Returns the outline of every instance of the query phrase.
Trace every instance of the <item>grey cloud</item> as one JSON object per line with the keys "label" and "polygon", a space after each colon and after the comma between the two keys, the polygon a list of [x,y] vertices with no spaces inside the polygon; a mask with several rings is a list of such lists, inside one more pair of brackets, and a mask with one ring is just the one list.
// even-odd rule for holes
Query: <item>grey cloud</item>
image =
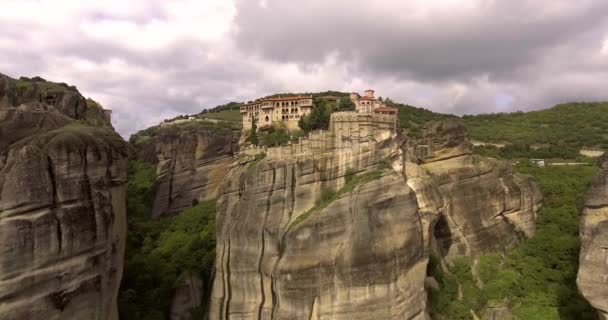
{"label": "grey cloud", "polygon": [[[508,97],[510,110],[530,110],[572,100],[607,100],[608,94],[604,87],[608,79],[608,54],[600,54],[603,41],[608,37],[608,2],[602,0],[502,1],[480,0],[465,2],[477,4],[469,10],[435,8],[417,12],[428,4],[420,0],[419,6],[404,5],[411,2],[385,0],[356,4],[348,0],[294,2],[278,0],[266,0],[263,7],[259,1],[237,0],[231,29],[220,42],[197,41],[198,29],[188,30],[165,45],[154,49],[127,46],[118,39],[88,36],[77,22],[63,29],[47,29],[34,19],[15,23],[0,20],[0,71],[13,76],[35,75],[76,85],[82,92],[114,110],[115,127],[125,136],[170,117],[233,101],[241,101],[281,91],[360,90],[373,86],[380,95],[440,112],[463,114],[504,111],[504,106],[496,105],[496,96]],[[92,21],[122,19],[141,25],[153,19],[165,21],[169,16],[160,5],[152,4],[140,12],[123,13],[83,9],[82,19]],[[79,61],[91,64],[90,68],[78,67]],[[118,68],[111,64],[117,61],[122,64]]]}
{"label": "grey cloud", "polygon": [[[344,59],[357,59],[362,73],[388,74],[425,81],[451,80],[489,73],[494,77],[499,78],[517,68],[536,63],[547,51],[564,42],[575,41],[584,33],[601,25],[605,26],[608,15],[608,2],[598,1],[588,3],[570,2],[570,6],[577,10],[569,15],[554,17],[544,17],[530,8],[527,1],[488,1],[472,15],[452,16],[445,14],[431,15],[428,20],[406,23],[400,18],[408,12],[393,12],[383,17],[371,15],[365,6],[353,5],[353,1],[332,1],[332,5],[324,5],[322,0],[307,1],[296,6],[287,1],[269,0],[265,9],[253,1],[241,1],[236,22],[238,26],[238,42],[244,50],[258,52],[268,58],[286,62],[314,63],[333,51],[338,51]],[[552,1],[544,1],[548,8]]]}

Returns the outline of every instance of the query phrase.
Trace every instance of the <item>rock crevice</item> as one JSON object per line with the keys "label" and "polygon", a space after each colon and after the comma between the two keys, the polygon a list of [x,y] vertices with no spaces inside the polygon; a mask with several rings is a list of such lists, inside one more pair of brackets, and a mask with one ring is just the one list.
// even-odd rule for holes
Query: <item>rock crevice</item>
{"label": "rock crevice", "polygon": [[[243,152],[232,165],[219,190],[217,221],[217,253],[215,280],[212,293],[210,319],[426,319],[427,302],[424,285],[428,256],[439,247],[445,248],[439,253],[446,262],[458,255],[473,256],[517,241],[517,229],[528,235],[534,233],[534,216],[540,202],[540,193],[534,181],[519,178],[506,164],[471,155],[462,127],[451,124],[433,125],[425,131],[426,145],[410,142],[395,134],[369,134],[372,138],[343,146],[343,141],[334,145],[332,133],[317,135],[326,141],[310,141],[318,154],[305,154],[269,151],[267,158],[257,160],[251,153]],[[448,233],[435,232],[441,218]],[[507,213],[514,218],[509,221],[494,218]],[[331,150],[315,149],[315,145],[328,146]],[[369,180],[361,178],[368,175],[377,178]],[[334,199],[320,204],[319,199]],[[354,185],[352,179],[362,179]]]}

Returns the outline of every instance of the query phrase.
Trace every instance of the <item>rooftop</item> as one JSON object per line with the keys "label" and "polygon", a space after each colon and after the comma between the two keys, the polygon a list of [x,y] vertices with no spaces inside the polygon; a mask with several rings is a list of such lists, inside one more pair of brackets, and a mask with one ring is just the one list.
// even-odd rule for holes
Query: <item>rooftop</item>
{"label": "rooftop", "polygon": [[297,96],[278,97],[268,98],[263,98],[257,99],[254,101],[248,101],[245,105],[261,103],[261,102],[270,101],[290,101],[304,99],[312,99],[312,95],[299,95]]}
{"label": "rooftop", "polygon": [[397,108],[387,107],[379,107],[373,110],[375,112],[397,112],[398,110]]}

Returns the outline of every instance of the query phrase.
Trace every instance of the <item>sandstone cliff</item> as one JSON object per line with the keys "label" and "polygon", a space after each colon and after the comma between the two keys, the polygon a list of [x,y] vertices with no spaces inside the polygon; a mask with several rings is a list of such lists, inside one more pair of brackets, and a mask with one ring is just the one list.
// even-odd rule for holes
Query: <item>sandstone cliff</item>
{"label": "sandstone cliff", "polygon": [[183,276],[175,290],[171,303],[170,318],[172,320],[192,320],[192,311],[200,307],[203,300],[204,287],[203,280],[197,275],[188,274]]}
{"label": "sandstone cliff", "polygon": [[156,189],[151,216],[156,217],[163,215],[172,215],[192,206],[197,201],[209,200],[217,198],[217,189],[227,171],[229,165],[233,160],[235,134],[229,129],[191,125],[171,125],[156,129],[152,134],[140,133],[131,139],[132,145],[136,151],[135,158],[149,163],[157,167],[157,178]]}
{"label": "sandstone cliff", "polygon": [[110,129],[89,126],[86,118],[99,109],[89,110],[85,99],[73,89],[50,96],[45,94],[55,90],[55,84],[40,81],[24,84],[0,74],[0,314],[2,319],[100,319],[117,319],[116,298],[121,277],[126,225],[125,193],[126,177],[126,146],[120,137]]}
{"label": "sandstone cliff", "polygon": [[517,241],[519,235],[530,237],[535,233],[535,214],[540,206],[542,195],[538,186],[531,177],[514,174],[511,166],[503,162],[471,154],[465,128],[454,122],[435,122],[427,125],[424,129],[422,143],[415,148],[421,162],[421,166],[433,179],[443,198],[445,209],[435,229],[435,237],[437,241],[437,251],[448,260],[456,256],[465,255],[471,257],[480,253],[502,248]]}
{"label": "sandstone cliff", "polygon": [[423,319],[427,317],[425,283],[427,262],[431,250],[448,260],[452,255],[465,254],[471,256],[517,240],[516,233],[529,234],[534,233],[534,215],[541,197],[536,184],[528,178],[515,176],[507,165],[470,155],[463,127],[451,123],[435,124],[428,127],[422,144],[397,135],[389,122],[359,114],[354,116],[333,114],[331,131],[313,135],[299,144],[278,149],[244,150],[230,169],[219,191],[217,226],[216,270],[211,301],[210,319]]}
{"label": "sandstone cliff", "polygon": [[608,277],[607,267],[608,233],[608,156],[603,156],[601,160],[601,171],[599,175],[592,184],[587,194],[580,227],[581,245],[580,262],[577,280],[578,287],[583,296],[596,308],[601,319],[608,319],[608,287],[606,284]]}

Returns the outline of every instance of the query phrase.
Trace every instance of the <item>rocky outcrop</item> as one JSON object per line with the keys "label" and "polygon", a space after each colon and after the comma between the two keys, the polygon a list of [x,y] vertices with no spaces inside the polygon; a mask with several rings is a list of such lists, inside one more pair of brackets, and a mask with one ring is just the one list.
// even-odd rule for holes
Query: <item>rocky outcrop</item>
{"label": "rocky outcrop", "polygon": [[[426,271],[429,254],[439,246],[448,257],[455,253],[475,254],[495,247],[482,244],[492,232],[507,239],[500,244],[513,242],[518,229],[524,234],[533,232],[534,211],[539,201],[538,188],[528,179],[515,176],[501,164],[471,156],[467,151],[465,136],[451,133],[464,132],[461,126],[455,125],[449,130],[439,130],[453,124],[438,125],[427,132],[429,152],[421,155],[418,143],[397,135],[389,129],[347,124],[347,130],[340,130],[332,120],[332,132],[325,135],[315,135],[288,150],[265,150],[266,158],[260,160],[251,153],[242,152],[228,173],[222,185],[218,202],[216,263],[210,319],[424,319],[428,318],[425,287]],[[464,218],[476,220],[467,226],[459,220]],[[447,239],[453,239],[454,249],[446,245]],[[494,187],[491,191],[479,193],[485,187]],[[482,201],[491,201],[492,205],[482,206]],[[480,203],[467,208],[467,202]],[[482,182],[480,188],[470,181]],[[460,161],[446,163],[461,157]]]}
{"label": "rocky outcrop", "polygon": [[153,136],[146,136],[143,132],[131,139],[133,145],[136,150],[136,158],[156,166],[157,170],[157,176],[156,191],[151,215],[155,217],[176,214],[189,207],[198,201],[216,199],[218,187],[233,160],[233,155],[235,147],[235,135],[230,129],[210,128],[202,126],[182,126],[172,125],[156,130]]}
{"label": "rocky outcrop", "polygon": [[104,117],[103,110],[99,107],[97,108],[87,105],[87,101],[78,91],[75,86],[69,86],[64,83],[54,83],[35,76],[31,79],[23,77],[18,80],[13,79],[0,73],[0,109],[5,108],[17,107],[21,105],[40,104],[47,106],[53,106],[56,110],[69,117],[78,120],[96,117],[103,119]]}
{"label": "rocky outcrop", "polygon": [[110,129],[90,127],[75,121],[72,114],[45,102],[30,102],[19,101],[16,107],[12,102],[15,96],[20,100],[20,93],[6,87],[6,82],[0,95],[3,104],[0,110],[0,192],[0,314],[2,319],[12,320],[23,319],[94,319],[98,320],[117,319],[116,299],[121,278],[126,228],[126,145],[119,136]]}
{"label": "rocky outcrop", "polygon": [[587,194],[585,205],[582,215],[580,229],[581,243],[580,262],[577,280],[578,289],[582,294],[598,312],[600,319],[608,319],[608,287],[606,284],[608,277],[608,202],[608,156],[603,156],[600,161],[602,170],[591,186]]}
{"label": "rocky outcrop", "polygon": [[178,285],[175,290],[171,304],[170,317],[171,320],[191,320],[193,316],[193,310],[201,307],[203,300],[203,280],[197,275],[189,274],[183,276],[180,280]]}
{"label": "rocky outcrop", "polygon": [[534,180],[528,176],[514,174],[513,169],[510,165],[496,160],[473,155],[466,139],[466,129],[454,121],[431,123],[424,128],[423,135],[424,144],[417,146],[416,150],[420,157],[421,167],[432,177],[443,198],[445,210],[435,229],[436,249],[440,255],[448,260],[456,256],[464,255],[474,257],[480,253],[499,249],[515,243],[519,235],[532,236],[535,231],[535,214],[540,207],[542,196],[540,189]]}

